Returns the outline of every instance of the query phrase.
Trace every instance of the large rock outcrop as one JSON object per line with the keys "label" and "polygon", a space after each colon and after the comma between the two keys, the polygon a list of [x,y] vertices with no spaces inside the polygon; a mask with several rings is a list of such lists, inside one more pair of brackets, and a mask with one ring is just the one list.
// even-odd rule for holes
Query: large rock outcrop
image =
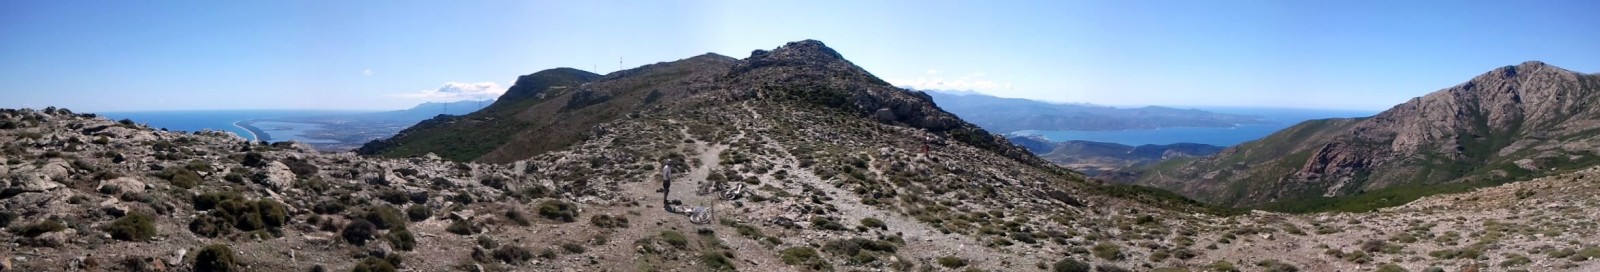
{"label": "large rock outcrop", "polygon": [[1368,118],[1309,121],[1259,140],[1238,145],[1210,158],[1161,169],[1148,169],[1139,182],[1168,188],[1199,199],[1236,206],[1255,206],[1278,201],[1298,201],[1320,197],[1349,197],[1398,188],[1421,192],[1384,198],[1396,205],[1430,191],[1416,187],[1450,183],[1470,187],[1483,186],[1579,168],[1600,162],[1600,107],[1600,75],[1574,72],[1540,62],[1532,61],[1491,70],[1466,82],[1413,99]]}

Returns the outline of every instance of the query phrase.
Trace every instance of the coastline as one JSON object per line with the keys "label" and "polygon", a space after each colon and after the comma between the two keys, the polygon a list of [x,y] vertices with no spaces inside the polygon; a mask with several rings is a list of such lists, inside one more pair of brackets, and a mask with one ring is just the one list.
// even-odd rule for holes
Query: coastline
{"label": "coastline", "polygon": [[245,130],[251,134],[250,141],[270,141],[270,136],[263,131],[251,125],[254,120],[245,120],[241,121],[237,121],[233,123],[235,126]]}

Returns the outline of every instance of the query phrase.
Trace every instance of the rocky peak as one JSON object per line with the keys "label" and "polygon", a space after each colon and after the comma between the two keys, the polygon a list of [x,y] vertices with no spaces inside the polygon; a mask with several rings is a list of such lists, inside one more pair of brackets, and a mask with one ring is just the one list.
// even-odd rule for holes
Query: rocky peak
{"label": "rocky peak", "polygon": [[820,41],[808,40],[791,42],[770,51],[764,50],[754,50],[750,56],[737,64],[734,68],[735,72],[744,72],[759,68],[776,66],[781,67],[802,67],[823,68],[835,71],[845,71],[865,73],[865,71],[846,60],[841,54]]}
{"label": "rocky peak", "polygon": [[561,67],[539,71],[532,74],[520,76],[517,80],[505,93],[500,96],[492,107],[502,104],[502,102],[509,103],[529,98],[537,97],[540,92],[555,86],[572,86],[596,80],[600,75],[590,72],[572,68]]}

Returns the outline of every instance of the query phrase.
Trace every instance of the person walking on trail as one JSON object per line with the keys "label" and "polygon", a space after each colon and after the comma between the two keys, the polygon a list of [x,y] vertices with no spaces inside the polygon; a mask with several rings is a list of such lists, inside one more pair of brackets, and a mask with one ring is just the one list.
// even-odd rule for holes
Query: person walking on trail
{"label": "person walking on trail", "polygon": [[669,196],[671,180],[671,173],[670,160],[664,160],[661,162],[662,166],[662,182],[663,202],[663,206],[667,211],[672,212],[673,210],[670,204]]}

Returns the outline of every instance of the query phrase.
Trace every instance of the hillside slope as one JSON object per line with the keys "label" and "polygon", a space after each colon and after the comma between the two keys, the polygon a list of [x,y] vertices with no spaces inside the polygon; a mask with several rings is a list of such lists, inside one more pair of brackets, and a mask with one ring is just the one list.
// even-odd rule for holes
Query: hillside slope
{"label": "hillside slope", "polygon": [[1210,202],[1234,206],[1256,206],[1287,210],[1310,210],[1331,209],[1360,210],[1401,204],[1426,194],[1457,191],[1570,170],[1600,163],[1600,137],[1600,108],[1600,75],[1578,73],[1536,61],[1492,70],[1461,84],[1418,97],[1369,118],[1316,120],[1302,123],[1264,138],[1233,147],[1207,159],[1157,166],[1143,173],[1139,182],[1169,189]]}
{"label": "hillside slope", "polygon": [[[482,111],[465,116],[426,121],[390,139],[372,142],[360,149],[360,153],[394,157],[415,156],[431,152],[448,159],[504,163],[563,148],[594,134],[596,125],[630,116],[700,110],[705,107],[752,100],[808,104],[875,120],[882,123],[928,130],[953,140],[982,147],[1021,160],[1038,160],[997,137],[938,108],[927,94],[896,88],[846,60],[839,53],[817,41],[808,40],[790,43],[771,51],[757,50],[741,61],[711,53],[678,61],[652,64],[599,77],[569,68],[553,69],[525,76],[494,104]],[[532,80],[559,76],[565,80]]]}
{"label": "hillside slope", "polygon": [[[1438,196],[1381,212],[1295,215],[1260,212],[1228,216],[1213,215],[1133,187],[1101,185],[1027,165],[972,146],[951,143],[922,153],[919,138],[936,135],[813,106],[750,101],[679,113],[625,119],[603,125],[601,134],[567,148],[508,164],[460,163],[429,157],[394,159],[314,152],[294,143],[263,145],[220,132],[175,133],[59,110],[0,110],[0,213],[0,269],[23,271],[85,270],[188,271],[219,265],[247,271],[343,271],[392,267],[414,271],[910,271],[979,269],[989,271],[1097,269],[1107,271],[1155,269],[1365,271],[1383,264],[1420,272],[1432,266],[1458,270],[1507,269],[1593,271],[1600,268],[1600,245],[1589,239],[1600,232],[1592,218],[1600,215],[1600,168],[1454,195]],[[688,217],[663,211],[657,162],[665,160],[682,170],[666,197],[712,210],[709,224],[693,224]]]}

